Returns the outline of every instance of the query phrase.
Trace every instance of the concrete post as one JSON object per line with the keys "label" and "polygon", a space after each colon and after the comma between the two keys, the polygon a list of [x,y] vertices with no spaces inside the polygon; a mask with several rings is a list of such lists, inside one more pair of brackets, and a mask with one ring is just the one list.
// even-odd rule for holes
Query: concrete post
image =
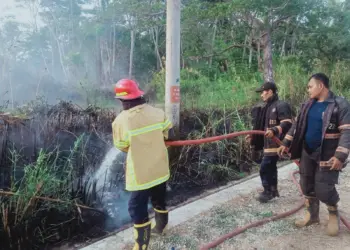
{"label": "concrete post", "polygon": [[180,24],[181,0],[167,0],[166,43],[166,75],[165,98],[165,111],[169,119],[171,120],[178,135],[178,132],[180,120],[180,53]]}

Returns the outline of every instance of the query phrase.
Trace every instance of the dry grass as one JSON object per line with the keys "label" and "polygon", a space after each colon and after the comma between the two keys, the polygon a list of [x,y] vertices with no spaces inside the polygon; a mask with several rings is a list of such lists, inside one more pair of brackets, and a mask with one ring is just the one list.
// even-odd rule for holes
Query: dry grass
{"label": "dry grass", "polygon": [[[176,249],[196,249],[200,245],[211,241],[224,234],[228,233],[234,229],[249,223],[275,215],[275,213],[281,212],[292,206],[300,198],[298,195],[290,196],[293,192],[297,192],[297,188],[290,189],[286,187],[292,184],[288,181],[287,186],[282,184],[281,188],[282,196],[272,202],[262,205],[254,199],[258,192],[254,191],[248,195],[231,201],[225,205],[216,207],[198,217],[193,219],[178,227],[171,229],[167,235],[162,239],[155,239],[151,244],[151,249],[171,249],[172,246]],[[287,219],[267,224],[261,227],[248,230],[247,232],[233,239],[229,240],[217,249],[233,249],[227,247],[235,245],[245,245],[255,241],[267,234],[277,236],[282,234],[291,233],[294,229],[291,222]]]}

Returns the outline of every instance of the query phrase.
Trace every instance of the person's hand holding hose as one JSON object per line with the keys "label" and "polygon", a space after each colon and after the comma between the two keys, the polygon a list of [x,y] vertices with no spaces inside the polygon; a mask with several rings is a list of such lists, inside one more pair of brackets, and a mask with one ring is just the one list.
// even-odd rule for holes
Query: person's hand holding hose
{"label": "person's hand holding hose", "polygon": [[273,138],[275,136],[273,130],[269,129],[268,129],[265,134],[265,137],[268,138]]}

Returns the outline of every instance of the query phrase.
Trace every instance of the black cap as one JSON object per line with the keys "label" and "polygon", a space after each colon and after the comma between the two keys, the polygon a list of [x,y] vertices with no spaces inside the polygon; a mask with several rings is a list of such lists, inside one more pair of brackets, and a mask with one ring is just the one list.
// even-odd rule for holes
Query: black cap
{"label": "black cap", "polygon": [[264,91],[267,90],[273,90],[271,91],[275,92],[277,91],[277,87],[275,83],[273,82],[265,82],[264,84],[255,90],[255,91],[259,93]]}

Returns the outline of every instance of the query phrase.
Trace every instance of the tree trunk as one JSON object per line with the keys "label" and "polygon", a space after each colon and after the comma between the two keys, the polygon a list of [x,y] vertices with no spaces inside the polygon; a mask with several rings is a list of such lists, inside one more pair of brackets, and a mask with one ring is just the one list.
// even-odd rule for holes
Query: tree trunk
{"label": "tree trunk", "polygon": [[6,69],[6,60],[4,55],[3,57],[2,72],[1,78],[1,82],[3,82],[2,86],[5,86],[6,84],[4,82],[5,81],[6,71],[9,71],[7,70]]}
{"label": "tree trunk", "polygon": [[282,57],[285,56],[285,46],[287,38],[289,28],[288,30],[288,26],[287,26],[284,37],[284,40],[282,45],[281,50],[280,56]]}
{"label": "tree trunk", "polygon": [[248,37],[246,34],[245,38],[243,51],[242,56],[242,62],[244,62],[244,60],[246,52],[247,43],[248,41],[247,42],[248,38]]}
{"label": "tree trunk", "polygon": [[[111,73],[110,75],[111,70],[112,58],[112,54],[111,56],[112,51],[109,47],[108,41],[104,40],[103,43],[102,50],[103,54],[104,70],[104,76],[105,82],[104,80],[104,85],[111,81]],[[112,34],[111,32],[110,37]]]}
{"label": "tree trunk", "polygon": [[105,74],[104,56],[103,50],[104,50],[103,42],[102,38],[100,38],[99,49],[100,59],[101,71],[100,80],[101,78],[101,83],[102,87],[104,85],[106,81]]}
{"label": "tree trunk", "polygon": [[181,35],[180,40],[180,47],[181,55],[180,55],[181,57],[182,65],[181,69],[184,69],[186,66],[184,54],[183,42],[182,37]]}
{"label": "tree trunk", "polygon": [[264,77],[264,81],[272,81],[274,80],[273,75],[272,53],[272,49],[271,38],[270,29],[267,29],[267,30],[262,39],[263,39],[263,61]]}
{"label": "tree trunk", "polygon": [[[251,68],[252,62],[253,51],[254,49],[253,44],[256,32],[256,28],[251,25],[252,27],[249,38],[249,46],[250,44],[249,53],[249,68]],[[260,54],[260,51],[259,52]]]}
{"label": "tree trunk", "polygon": [[[258,66],[258,70],[259,72],[263,72],[263,68],[261,60],[261,43],[260,38],[257,42],[257,56]],[[259,37],[261,37],[260,34]]]}
{"label": "tree trunk", "polygon": [[98,73],[97,75],[97,79],[96,83],[97,83],[101,86],[103,82],[102,77],[103,79],[103,71],[102,60],[100,50],[101,50],[100,46],[100,42],[101,38],[97,37],[96,42],[96,59],[97,57],[96,64]]}
{"label": "tree trunk", "polygon": [[133,56],[134,52],[135,38],[135,33],[134,29],[131,29],[130,33],[131,39],[130,46],[130,50],[129,67],[129,78],[133,77],[132,76],[133,70]]}
{"label": "tree trunk", "polygon": [[155,49],[154,47],[156,57],[157,59],[157,70],[162,69],[163,69],[163,67],[161,57],[159,51],[159,27],[156,27],[151,29],[152,38],[154,43]]}
{"label": "tree trunk", "polygon": [[114,23],[113,34],[113,40],[112,44],[113,48],[112,57],[113,55],[112,64],[113,70],[114,70],[116,59],[116,26]]}
{"label": "tree trunk", "polygon": [[292,55],[295,54],[295,50],[296,38],[296,34],[295,29],[292,34],[291,49],[291,53]]}
{"label": "tree trunk", "polygon": [[280,55],[280,57],[283,57],[285,54],[285,46],[286,40],[285,38],[282,44]]}
{"label": "tree trunk", "polygon": [[[252,61],[253,49],[253,36],[251,33],[249,44],[250,44],[249,53],[249,62],[248,67],[251,68]],[[259,52],[260,54],[260,51]]]}
{"label": "tree trunk", "polygon": [[51,68],[52,76],[55,77],[55,61],[54,46],[55,48],[54,42],[54,38],[53,40],[52,36],[50,40],[52,49],[51,50]]}
{"label": "tree trunk", "polygon": [[13,74],[12,68],[10,68],[9,73],[9,81],[11,96],[11,109],[14,109],[14,94],[12,80],[12,72]]}
{"label": "tree trunk", "polygon": [[64,53],[62,48],[58,37],[55,33],[50,25],[47,25],[52,36],[56,43],[59,56],[59,58],[62,70],[63,73],[66,81],[68,80],[68,76],[64,63]]}
{"label": "tree trunk", "polygon": [[[218,18],[216,18],[214,23],[213,32],[212,40],[211,45],[211,54],[213,54],[215,42],[216,37],[217,27]],[[211,56],[209,59],[209,68],[211,68],[212,64],[213,57]]]}
{"label": "tree trunk", "polygon": [[49,65],[48,65],[44,54],[43,49],[40,49],[41,55],[46,68],[46,73],[47,71],[50,75],[50,72]]}

